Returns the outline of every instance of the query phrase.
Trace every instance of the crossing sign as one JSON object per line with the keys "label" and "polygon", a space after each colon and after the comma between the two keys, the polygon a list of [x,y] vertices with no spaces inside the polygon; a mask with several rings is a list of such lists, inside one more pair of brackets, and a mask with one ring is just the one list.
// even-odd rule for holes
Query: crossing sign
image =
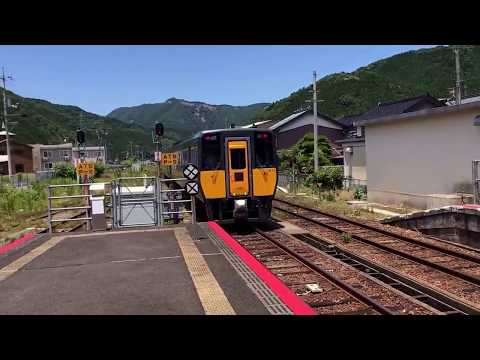
{"label": "crossing sign", "polygon": [[174,153],[161,153],[161,159],[162,165],[170,165],[168,166],[174,165],[178,165],[180,158],[180,154],[176,152]]}
{"label": "crossing sign", "polygon": [[94,163],[80,162],[79,162],[76,167],[77,174],[80,176],[93,176],[95,173],[95,168]]}
{"label": "crossing sign", "polygon": [[184,167],[183,172],[184,176],[189,180],[194,180],[198,175],[199,171],[197,167],[195,165],[191,164],[188,164]]}
{"label": "crossing sign", "polygon": [[199,186],[197,182],[193,181],[190,181],[185,184],[185,191],[190,195],[197,195],[199,192]]}

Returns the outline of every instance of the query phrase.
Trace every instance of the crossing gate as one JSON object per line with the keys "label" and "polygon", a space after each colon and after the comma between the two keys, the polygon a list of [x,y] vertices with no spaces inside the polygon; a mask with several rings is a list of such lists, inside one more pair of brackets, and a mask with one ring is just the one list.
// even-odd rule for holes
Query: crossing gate
{"label": "crossing gate", "polygon": [[188,180],[183,178],[171,179],[162,179],[155,177],[126,177],[118,178],[112,181],[112,206],[113,228],[120,228],[144,226],[163,226],[166,220],[180,221],[185,214],[191,214],[191,221],[195,224],[195,202],[194,197],[187,194],[185,188],[173,188],[174,184],[181,183]]}

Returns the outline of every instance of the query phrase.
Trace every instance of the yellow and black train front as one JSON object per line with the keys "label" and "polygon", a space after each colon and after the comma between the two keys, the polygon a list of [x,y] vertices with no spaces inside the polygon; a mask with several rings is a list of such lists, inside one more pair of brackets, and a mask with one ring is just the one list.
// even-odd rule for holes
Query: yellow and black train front
{"label": "yellow and black train front", "polygon": [[274,134],[270,130],[237,128],[233,129],[206,131],[199,133],[192,140],[184,142],[182,159],[184,164],[190,162],[196,164],[200,171],[199,179],[201,192],[197,198],[196,212],[198,220],[219,220],[224,222],[241,221],[264,221],[270,218],[273,200],[277,184],[277,171],[276,140]]}

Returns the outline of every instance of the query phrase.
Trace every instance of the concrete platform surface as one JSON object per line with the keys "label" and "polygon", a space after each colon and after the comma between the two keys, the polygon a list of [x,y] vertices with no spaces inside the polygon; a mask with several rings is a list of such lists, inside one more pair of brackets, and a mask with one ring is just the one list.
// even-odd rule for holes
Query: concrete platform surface
{"label": "concrete platform surface", "polygon": [[0,264],[0,314],[189,314],[193,315],[208,314],[269,314],[269,310],[229,262],[216,244],[207,236],[199,235],[191,237],[191,231],[184,227],[124,231],[61,236],[55,236],[9,259],[3,258]]}

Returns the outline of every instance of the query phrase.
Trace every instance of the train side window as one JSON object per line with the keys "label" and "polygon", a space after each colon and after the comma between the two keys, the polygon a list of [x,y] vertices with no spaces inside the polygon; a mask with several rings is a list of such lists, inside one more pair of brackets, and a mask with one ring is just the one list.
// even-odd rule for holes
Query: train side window
{"label": "train side window", "polygon": [[203,137],[202,143],[201,166],[202,170],[218,170],[223,168],[221,161],[221,149],[220,140],[218,135],[207,135]]}
{"label": "train side window", "polygon": [[275,160],[273,143],[271,134],[265,133],[260,133],[255,135],[255,161],[256,167],[262,168],[263,167],[271,167],[275,166]]}
{"label": "train side window", "polygon": [[231,168],[236,170],[237,169],[245,169],[246,167],[245,149],[232,149],[230,150],[231,164]]}

